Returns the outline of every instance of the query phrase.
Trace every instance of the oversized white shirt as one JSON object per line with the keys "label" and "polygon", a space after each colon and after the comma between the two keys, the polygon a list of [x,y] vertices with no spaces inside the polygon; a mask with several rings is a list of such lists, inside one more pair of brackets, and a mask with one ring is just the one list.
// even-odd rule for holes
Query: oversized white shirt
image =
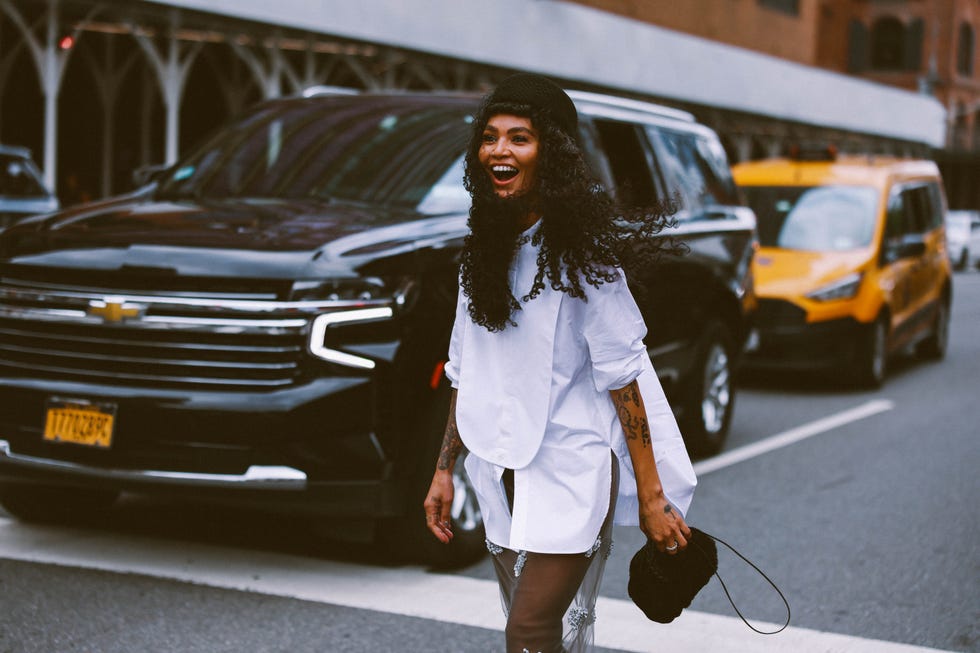
{"label": "oversized white shirt", "polygon": [[[583,283],[587,301],[553,290],[546,280],[544,289],[511,317],[517,324],[494,334],[470,320],[467,299],[461,289],[445,372],[457,393],[456,420],[461,438],[469,453],[464,464],[480,503],[489,541],[512,549],[548,553],[577,553],[591,550],[609,508],[612,450],[621,469],[615,523],[637,525],[638,504],[635,478],[624,435],[609,393],[637,379],[645,404],[658,471],[666,497],[681,512],[686,514],[697,481],[671,410],[642,341],[647,329],[620,270],[617,279],[596,288]],[[520,247],[510,268],[511,293],[519,299],[529,291],[537,270],[537,246],[528,238]],[[501,480],[504,468],[514,469],[514,506],[511,514]],[[539,227],[540,220],[523,234],[532,237]]]}

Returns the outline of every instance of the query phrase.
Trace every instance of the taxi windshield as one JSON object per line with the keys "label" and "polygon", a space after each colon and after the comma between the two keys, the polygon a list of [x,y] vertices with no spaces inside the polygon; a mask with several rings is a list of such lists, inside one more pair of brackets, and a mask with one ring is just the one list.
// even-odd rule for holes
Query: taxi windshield
{"label": "taxi windshield", "polygon": [[873,187],[830,185],[809,187],[744,186],[743,190],[749,205],[756,212],[760,244],[765,247],[812,251],[845,251],[869,246],[873,238],[877,212],[878,193]]}

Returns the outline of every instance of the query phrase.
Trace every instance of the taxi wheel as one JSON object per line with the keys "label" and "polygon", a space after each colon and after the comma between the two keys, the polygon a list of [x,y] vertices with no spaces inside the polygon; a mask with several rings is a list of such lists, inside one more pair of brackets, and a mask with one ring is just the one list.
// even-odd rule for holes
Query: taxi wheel
{"label": "taxi wheel", "polygon": [[477,561],[486,553],[485,532],[482,516],[476,495],[464,468],[465,453],[458,458],[454,467],[454,500],[451,512],[453,539],[449,544],[440,543],[427,528],[423,507],[423,503],[429,489],[441,447],[450,404],[451,388],[448,383],[443,382],[421,423],[419,434],[419,455],[415,461],[408,487],[409,493],[405,515],[379,523],[378,541],[394,559],[404,559],[438,568],[449,569],[462,567]]}
{"label": "taxi wheel", "polygon": [[45,523],[71,522],[93,516],[111,507],[120,494],[116,491],[90,488],[82,488],[62,486],[48,486],[25,484],[12,484],[0,487],[0,505],[10,513],[22,521]]}
{"label": "taxi wheel", "polygon": [[885,379],[887,370],[887,346],[888,326],[887,317],[882,315],[873,323],[867,327],[858,350],[853,372],[858,386],[872,389],[881,387]]}
{"label": "taxi wheel", "polygon": [[944,358],[948,347],[950,315],[949,300],[944,298],[938,305],[930,334],[916,346],[916,354],[925,359],[938,360]]}
{"label": "taxi wheel", "polygon": [[684,404],[680,426],[689,452],[698,457],[710,456],[720,451],[726,438],[734,407],[735,395],[732,375],[733,341],[728,329],[720,321],[712,321],[705,328],[698,342],[696,359],[691,381]]}

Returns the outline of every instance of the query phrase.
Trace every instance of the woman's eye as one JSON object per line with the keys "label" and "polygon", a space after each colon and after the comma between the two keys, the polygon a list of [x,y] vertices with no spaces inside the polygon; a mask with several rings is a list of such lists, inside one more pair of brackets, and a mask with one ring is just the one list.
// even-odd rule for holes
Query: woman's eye
{"label": "woman's eye", "polygon": [[491,134],[484,134],[482,138],[483,142],[486,143],[491,143],[495,141],[495,137]]}
{"label": "woman's eye", "polygon": [[518,135],[513,137],[512,141],[516,143],[524,143],[528,142],[528,139],[524,136],[522,136]]}

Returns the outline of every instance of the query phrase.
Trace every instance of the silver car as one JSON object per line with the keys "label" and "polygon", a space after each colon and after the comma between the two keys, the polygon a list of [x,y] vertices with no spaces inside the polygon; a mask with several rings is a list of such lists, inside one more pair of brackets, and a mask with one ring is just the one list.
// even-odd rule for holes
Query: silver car
{"label": "silver car", "polygon": [[53,211],[59,209],[59,202],[55,195],[44,186],[40,172],[32,160],[28,149],[21,147],[0,145],[0,230],[23,218],[35,214]]}
{"label": "silver car", "polygon": [[952,265],[959,270],[969,269],[980,261],[980,211],[966,210],[952,210],[947,213],[946,229],[947,251]]}

